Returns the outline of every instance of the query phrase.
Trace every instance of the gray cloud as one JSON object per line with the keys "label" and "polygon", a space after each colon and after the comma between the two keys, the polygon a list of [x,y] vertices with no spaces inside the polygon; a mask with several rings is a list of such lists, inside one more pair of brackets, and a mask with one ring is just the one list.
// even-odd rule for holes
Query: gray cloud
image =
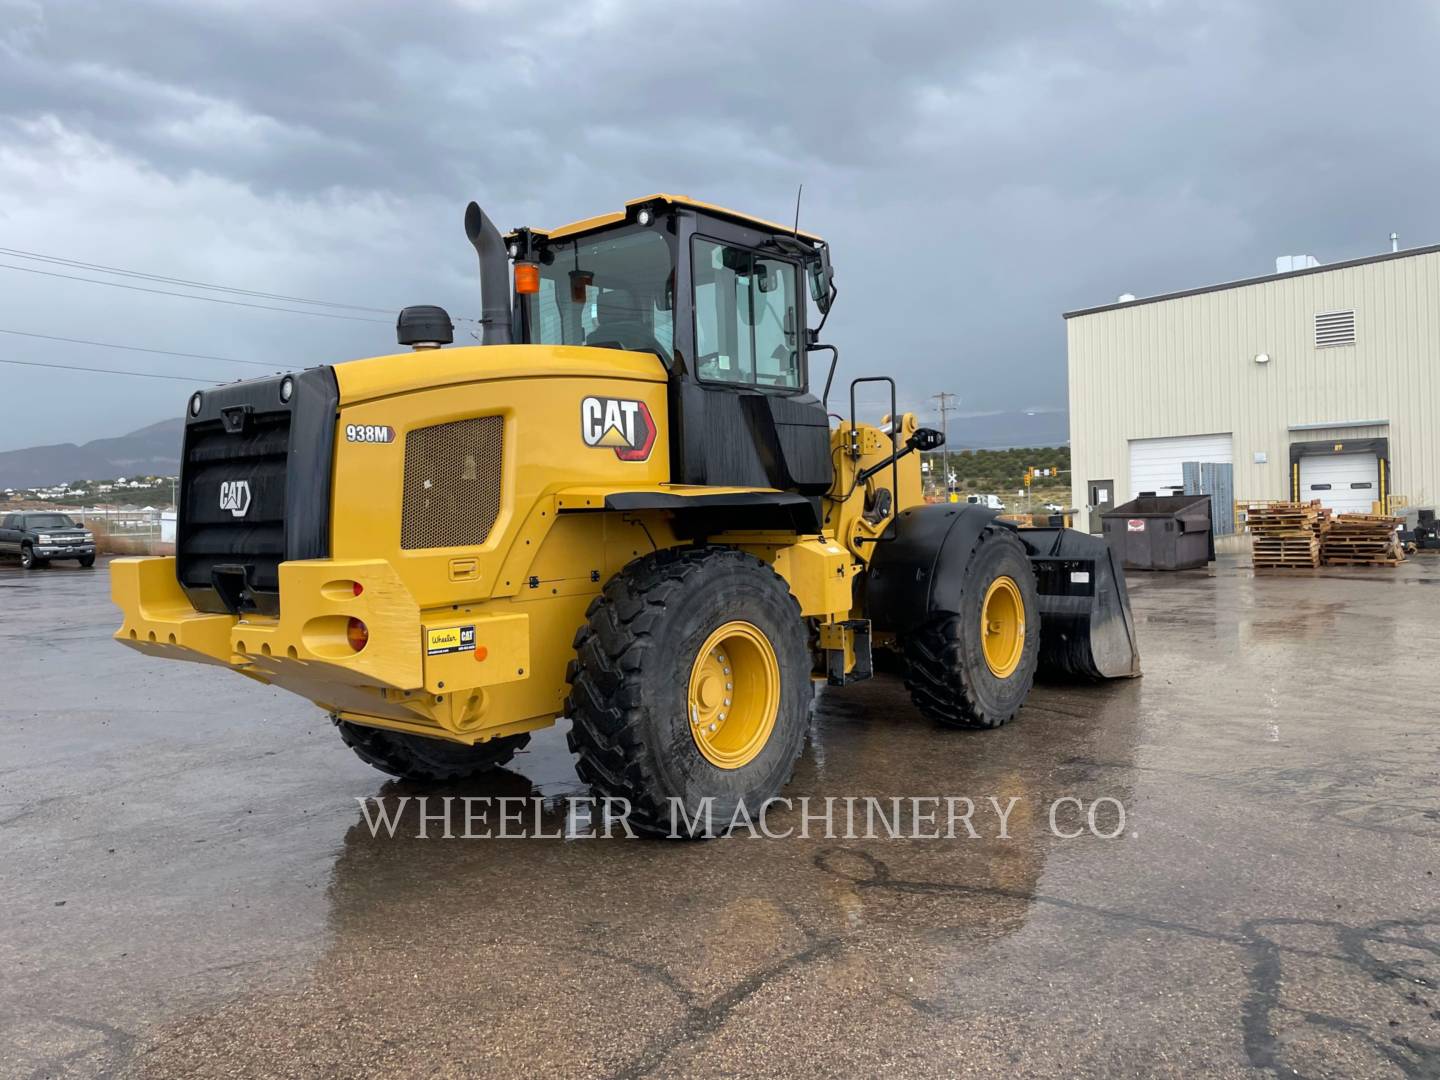
{"label": "gray cloud", "polygon": [[[473,258],[458,228],[464,201],[477,196],[503,224],[549,225],[613,208],[634,195],[672,189],[788,221],[796,184],[805,182],[804,224],[833,241],[842,296],[830,325],[849,374],[897,372],[908,404],[949,389],[972,411],[1065,405],[1063,308],[1266,272],[1276,254],[1310,251],[1326,261],[1378,251],[1393,228],[1410,244],[1440,240],[1440,213],[1431,194],[1440,148],[1429,134],[1440,98],[1430,67],[1440,35],[1434,4],[1073,2],[1043,4],[651,2],[429,4],[0,3],[0,245],[274,291],[390,307],[427,301],[474,313]],[[281,366],[390,351],[389,327],[220,308],[0,270],[0,326],[271,361]],[[178,411],[184,385],[0,367],[0,447],[115,433]],[[215,375],[248,373],[164,358],[116,359],[78,346],[0,344],[19,358]]]}

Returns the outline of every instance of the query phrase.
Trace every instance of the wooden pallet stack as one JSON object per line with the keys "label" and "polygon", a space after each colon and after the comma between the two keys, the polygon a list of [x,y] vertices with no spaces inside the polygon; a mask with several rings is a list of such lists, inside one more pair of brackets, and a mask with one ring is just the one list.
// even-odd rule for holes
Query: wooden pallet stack
{"label": "wooden pallet stack", "polygon": [[1272,503],[1262,506],[1252,506],[1248,511],[1247,524],[1252,536],[1254,567],[1258,569],[1314,569],[1319,565],[1322,531],[1328,522],[1328,512],[1316,502],[1306,503]]}
{"label": "wooden pallet stack", "polygon": [[1324,536],[1321,551],[1322,562],[1326,565],[1347,566],[1395,566],[1405,559],[1396,531],[1403,523],[1403,518],[1374,514],[1341,514],[1332,521]]}

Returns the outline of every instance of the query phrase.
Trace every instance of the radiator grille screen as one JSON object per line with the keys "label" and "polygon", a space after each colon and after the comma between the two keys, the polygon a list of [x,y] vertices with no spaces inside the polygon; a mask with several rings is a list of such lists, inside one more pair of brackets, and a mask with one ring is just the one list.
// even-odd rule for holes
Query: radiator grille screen
{"label": "radiator grille screen", "polygon": [[503,457],[504,421],[502,416],[487,416],[433,426],[408,432],[406,439],[401,535],[401,547],[408,550],[457,546],[474,546],[484,544],[499,514]]}

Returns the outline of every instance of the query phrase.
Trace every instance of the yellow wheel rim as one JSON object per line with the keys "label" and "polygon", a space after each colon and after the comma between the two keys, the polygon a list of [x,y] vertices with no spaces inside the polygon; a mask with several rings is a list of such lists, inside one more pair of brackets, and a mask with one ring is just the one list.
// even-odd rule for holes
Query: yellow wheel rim
{"label": "yellow wheel rim", "polygon": [[1019,666],[1024,649],[1025,635],[1025,615],[1023,597],[1016,582],[1010,576],[1000,576],[991,583],[984,596],[981,613],[983,654],[988,668],[997,678],[1008,678]]}
{"label": "yellow wheel rim", "polygon": [[698,748],[707,760],[721,769],[738,769],[754,760],[765,747],[775,727],[780,697],[780,672],[775,650],[764,634],[750,622],[731,621],[714,630],[698,652],[689,677],[687,705],[690,728]]}

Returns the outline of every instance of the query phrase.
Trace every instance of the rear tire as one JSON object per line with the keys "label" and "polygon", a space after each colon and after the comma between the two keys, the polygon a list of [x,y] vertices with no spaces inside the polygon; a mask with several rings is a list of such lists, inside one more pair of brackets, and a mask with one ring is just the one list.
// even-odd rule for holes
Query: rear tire
{"label": "rear tire", "polygon": [[369,727],[332,717],[341,738],[363,761],[380,771],[399,778],[426,783],[437,783],[469,779],[504,765],[530,741],[530,733],[496,738],[471,746],[450,741]]}
{"label": "rear tire", "polygon": [[591,604],[575,642],[577,656],[566,676],[572,687],[566,709],[573,722],[568,744],[577,756],[577,772],[597,797],[627,800],[629,825],[645,833],[693,838],[723,833],[742,807],[751,816],[788,783],[807,733],[812,695],[808,633],[798,605],[784,581],[759,559],[728,547],[668,549],[637,559],[615,576]]}
{"label": "rear tire", "polygon": [[907,664],[906,685],[915,706],[925,715],[946,726],[976,729],[998,728],[1015,716],[1031,689],[1039,656],[1040,618],[1034,576],[1025,547],[1010,530],[992,526],[982,530],[966,566],[959,613],[937,612],[902,641]]}

